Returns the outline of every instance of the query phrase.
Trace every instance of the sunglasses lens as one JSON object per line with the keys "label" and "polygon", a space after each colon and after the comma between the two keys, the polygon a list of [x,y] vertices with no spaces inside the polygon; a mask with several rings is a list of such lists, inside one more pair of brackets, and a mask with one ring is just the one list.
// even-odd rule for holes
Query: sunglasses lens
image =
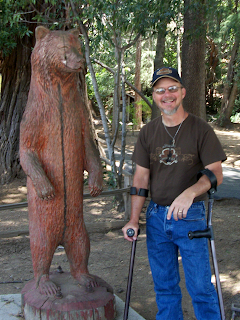
{"label": "sunglasses lens", "polygon": [[164,94],[166,90],[163,88],[159,88],[155,90],[156,93],[162,95],[160,94]]}
{"label": "sunglasses lens", "polygon": [[173,93],[177,92],[179,88],[180,88],[182,87],[175,86],[171,86],[166,89],[164,88],[158,88],[154,91],[158,94],[161,95],[165,93],[167,89],[169,91],[167,92]]}
{"label": "sunglasses lens", "polygon": [[168,88],[168,91],[171,93],[177,92],[179,87],[175,86],[172,86]]}

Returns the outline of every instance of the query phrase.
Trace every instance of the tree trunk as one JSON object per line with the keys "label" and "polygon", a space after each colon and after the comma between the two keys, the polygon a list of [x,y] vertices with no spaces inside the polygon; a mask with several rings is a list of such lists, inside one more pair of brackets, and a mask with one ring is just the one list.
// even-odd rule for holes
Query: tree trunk
{"label": "tree trunk", "polygon": [[187,92],[186,96],[184,99],[184,108],[188,111],[206,120],[205,90],[205,30],[203,6],[204,6],[204,0],[185,0],[184,3],[185,10],[184,19],[184,30],[182,50],[182,77],[184,86]]}
{"label": "tree trunk", "polygon": [[[126,111],[127,103],[126,99],[125,82],[125,71],[123,57],[124,59],[124,52],[121,52],[121,73],[122,103],[122,127],[121,148],[121,155],[118,173],[118,187],[122,189],[122,173],[123,167],[125,160],[126,134],[127,134],[126,129]],[[125,206],[123,194],[116,194],[116,199],[118,203],[118,210],[119,212],[123,212],[125,210]]]}
{"label": "tree trunk", "polygon": [[165,45],[166,29],[166,25],[162,26],[161,24],[161,28],[159,28],[158,32],[156,48],[156,53],[154,61],[154,70],[155,70],[164,66],[163,63],[164,56],[165,52]]}
{"label": "tree trunk", "polygon": [[119,122],[119,116],[121,89],[120,85],[121,69],[121,49],[120,51],[121,45],[121,37],[119,36],[115,36],[114,42],[115,46],[115,56],[117,63],[117,69],[114,74],[114,92],[113,103],[112,124],[112,135],[114,142],[114,146],[118,134]]}
{"label": "tree trunk", "polygon": [[[162,24],[158,31],[157,41],[156,48],[156,53],[154,61],[154,71],[164,66],[163,61],[164,56],[165,52],[165,46],[166,28],[167,24],[163,25]],[[151,119],[153,119],[159,116],[160,116],[161,112],[153,100],[152,112]]]}
{"label": "tree trunk", "polygon": [[[138,40],[136,43],[136,49],[135,68],[135,86],[140,92],[141,90],[141,38],[140,36]],[[141,98],[135,91],[134,106],[136,122],[136,128],[137,130],[140,129],[142,121],[142,106],[138,103],[141,99]]]}
{"label": "tree trunk", "polygon": [[234,76],[235,74],[234,69],[237,58],[239,46],[239,41],[237,38],[233,47],[230,61],[228,67],[227,79],[225,85],[224,84],[223,97],[221,107],[220,115],[218,120],[217,123],[221,126],[225,127],[231,124],[230,118],[231,116],[237,94],[238,88],[236,81],[234,80]]}
{"label": "tree trunk", "polygon": [[[31,73],[31,66],[30,62],[31,50],[34,44],[34,37],[23,36],[25,37],[19,40],[16,47],[8,57],[5,57],[1,67],[2,79],[1,100],[0,105],[0,162],[0,172],[1,184],[8,183],[16,177],[22,176],[23,172],[20,165],[19,156],[19,133],[20,123],[26,105],[30,83]],[[34,30],[35,25],[31,25],[31,29]]]}
{"label": "tree trunk", "polygon": [[86,106],[86,110],[88,114],[89,121],[90,127],[91,128],[90,133],[92,136],[93,140],[95,143],[97,148],[98,148],[100,155],[101,156],[105,158],[106,158],[106,155],[104,150],[98,140],[98,135],[95,129],[94,125],[94,121],[92,112],[93,112],[90,107],[90,102],[88,98],[87,87],[85,79],[85,76],[86,72],[85,72],[82,70],[81,70],[79,76],[79,80],[80,82],[79,86],[79,90],[82,96],[83,102],[84,102],[83,105]]}
{"label": "tree trunk", "polygon": [[[98,105],[103,125],[105,137],[107,145],[108,151],[108,155],[110,160],[112,173],[114,178],[114,182],[116,183],[117,175],[116,168],[114,151],[114,147],[111,143],[111,141],[108,127],[107,120],[104,108],[101,97],[99,91],[97,82],[93,66],[90,57],[90,49],[89,38],[86,30],[81,20],[79,22],[80,29],[83,35],[85,42],[85,56],[87,64],[88,67],[90,72],[95,95]],[[77,16],[77,13],[74,6],[73,2],[70,0],[71,5],[75,16]]]}

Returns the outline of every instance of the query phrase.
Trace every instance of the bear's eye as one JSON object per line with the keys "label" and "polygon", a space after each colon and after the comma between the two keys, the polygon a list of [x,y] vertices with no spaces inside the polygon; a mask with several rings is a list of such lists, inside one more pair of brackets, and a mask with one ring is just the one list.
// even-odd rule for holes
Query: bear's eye
{"label": "bear's eye", "polygon": [[60,44],[58,45],[57,46],[58,49],[68,50],[70,47],[70,46]]}

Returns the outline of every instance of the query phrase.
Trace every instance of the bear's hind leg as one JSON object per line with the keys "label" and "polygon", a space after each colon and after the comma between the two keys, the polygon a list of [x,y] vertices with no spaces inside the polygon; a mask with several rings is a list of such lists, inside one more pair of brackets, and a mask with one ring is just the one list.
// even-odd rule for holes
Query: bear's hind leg
{"label": "bear's hind leg", "polygon": [[79,228],[73,227],[67,229],[66,234],[64,240],[64,245],[65,249],[70,265],[70,270],[72,275],[78,282],[78,283],[86,288],[86,291],[90,292],[94,291],[94,287],[98,287],[101,286],[106,287],[108,292],[113,292],[112,287],[104,281],[98,277],[89,273],[87,265],[88,265],[88,261],[90,250],[90,243],[89,239],[84,223],[80,222],[81,223],[75,224],[80,226]]}
{"label": "bear's hind leg", "polygon": [[[99,286],[94,276],[90,275],[87,267],[90,250],[90,244],[89,237],[83,222],[75,225],[68,228],[65,233],[64,243],[64,247],[69,261],[71,274],[79,283],[81,285],[85,286],[89,290],[94,287]],[[76,227],[78,224],[78,228]]]}
{"label": "bear's hind leg", "polygon": [[59,289],[56,284],[52,282],[49,278],[49,272],[53,256],[59,242],[56,235],[51,232],[51,234],[47,234],[46,230],[39,230],[39,228],[35,228],[32,233],[30,228],[30,242],[32,258],[33,263],[34,277],[36,282],[36,286],[41,294],[48,296],[53,296],[59,293]]}

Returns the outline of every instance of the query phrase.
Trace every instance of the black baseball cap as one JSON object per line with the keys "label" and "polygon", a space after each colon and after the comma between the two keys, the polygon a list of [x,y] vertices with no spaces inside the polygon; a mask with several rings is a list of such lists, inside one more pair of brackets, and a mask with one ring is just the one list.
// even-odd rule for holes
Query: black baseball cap
{"label": "black baseball cap", "polygon": [[179,75],[177,70],[173,68],[169,67],[164,67],[159,69],[158,69],[154,72],[153,77],[151,82],[151,86],[155,86],[154,85],[159,79],[164,78],[170,78],[182,84],[182,81]]}

